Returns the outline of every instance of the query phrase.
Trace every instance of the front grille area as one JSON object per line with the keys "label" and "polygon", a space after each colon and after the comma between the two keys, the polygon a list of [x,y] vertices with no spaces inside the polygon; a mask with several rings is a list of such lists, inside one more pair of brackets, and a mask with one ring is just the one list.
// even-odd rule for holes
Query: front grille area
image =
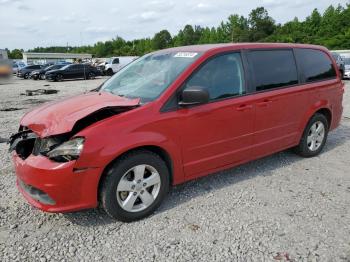
{"label": "front grille area", "polygon": [[47,205],[55,205],[55,201],[47,194],[41,190],[34,187],[25,183],[21,180],[19,180],[19,186],[32,198],[37,201]]}

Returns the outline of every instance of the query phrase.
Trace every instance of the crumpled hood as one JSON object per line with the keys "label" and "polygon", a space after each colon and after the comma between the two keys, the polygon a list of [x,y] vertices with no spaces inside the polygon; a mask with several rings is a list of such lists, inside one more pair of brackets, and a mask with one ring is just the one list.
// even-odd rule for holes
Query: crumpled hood
{"label": "crumpled hood", "polygon": [[41,137],[45,137],[70,132],[77,121],[103,108],[120,107],[133,107],[139,105],[141,99],[129,99],[121,97],[105,92],[92,92],[85,94],[76,96],[57,102],[47,103],[25,114],[21,120],[21,125],[27,127]]}

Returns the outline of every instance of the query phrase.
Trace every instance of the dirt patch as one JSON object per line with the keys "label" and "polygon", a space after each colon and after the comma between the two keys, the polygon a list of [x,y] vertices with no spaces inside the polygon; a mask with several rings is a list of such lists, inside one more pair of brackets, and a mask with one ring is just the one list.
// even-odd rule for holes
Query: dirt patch
{"label": "dirt patch", "polygon": [[8,108],[6,108],[0,109],[0,111],[6,112],[11,111],[16,111],[26,109],[24,108],[10,107]]}
{"label": "dirt patch", "polygon": [[21,95],[32,96],[39,95],[56,94],[60,91],[59,90],[53,89],[36,89],[34,90],[26,90],[25,93],[21,93]]}
{"label": "dirt patch", "polygon": [[23,103],[33,105],[40,104],[48,102],[52,101],[51,100],[39,99],[27,99],[23,101],[25,102]]}

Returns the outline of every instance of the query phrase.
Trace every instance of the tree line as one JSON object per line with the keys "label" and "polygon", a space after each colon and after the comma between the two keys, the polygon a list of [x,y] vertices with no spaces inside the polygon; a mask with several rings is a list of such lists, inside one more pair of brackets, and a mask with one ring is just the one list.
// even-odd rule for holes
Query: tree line
{"label": "tree line", "polygon": [[[151,38],[136,39],[131,41],[127,41],[118,36],[111,40],[103,42],[98,42],[93,45],[75,46],[61,46],[39,47],[28,50],[30,52],[54,52],[89,53],[96,57],[123,56],[139,56],[152,51],[172,47],[197,44],[238,42],[276,42],[305,43],[323,45],[330,49],[350,49],[350,3],[345,6],[339,5],[335,7],[331,5],[321,14],[316,8],[304,21],[300,21],[297,17],[290,21],[283,24],[276,23],[264,7],[259,7],[251,11],[247,17],[235,14],[229,16],[227,20],[223,21],[216,27],[207,27],[187,25],[173,36],[165,29],[157,33]],[[9,52],[9,57],[14,59],[22,57],[21,53],[23,50],[15,49]]]}

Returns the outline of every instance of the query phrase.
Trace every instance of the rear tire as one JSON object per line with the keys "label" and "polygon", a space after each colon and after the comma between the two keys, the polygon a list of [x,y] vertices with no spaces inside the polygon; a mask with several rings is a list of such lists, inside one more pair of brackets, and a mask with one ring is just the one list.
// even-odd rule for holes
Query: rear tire
{"label": "rear tire", "polygon": [[303,157],[313,157],[319,155],[322,150],[327,140],[328,133],[329,129],[329,124],[327,118],[322,114],[316,112],[309,121],[304,131],[301,139],[299,145],[294,148],[295,153]]}
{"label": "rear tire", "polygon": [[102,179],[100,190],[100,204],[109,216],[124,222],[132,222],[146,217],[153,213],[158,208],[165,197],[169,189],[169,171],[166,164],[161,157],[151,151],[143,150],[138,150],[127,154],[118,159],[106,172],[106,176]]}
{"label": "rear tire", "polygon": [[63,80],[63,76],[60,74],[58,74],[57,76],[56,74],[55,81],[60,82]]}

